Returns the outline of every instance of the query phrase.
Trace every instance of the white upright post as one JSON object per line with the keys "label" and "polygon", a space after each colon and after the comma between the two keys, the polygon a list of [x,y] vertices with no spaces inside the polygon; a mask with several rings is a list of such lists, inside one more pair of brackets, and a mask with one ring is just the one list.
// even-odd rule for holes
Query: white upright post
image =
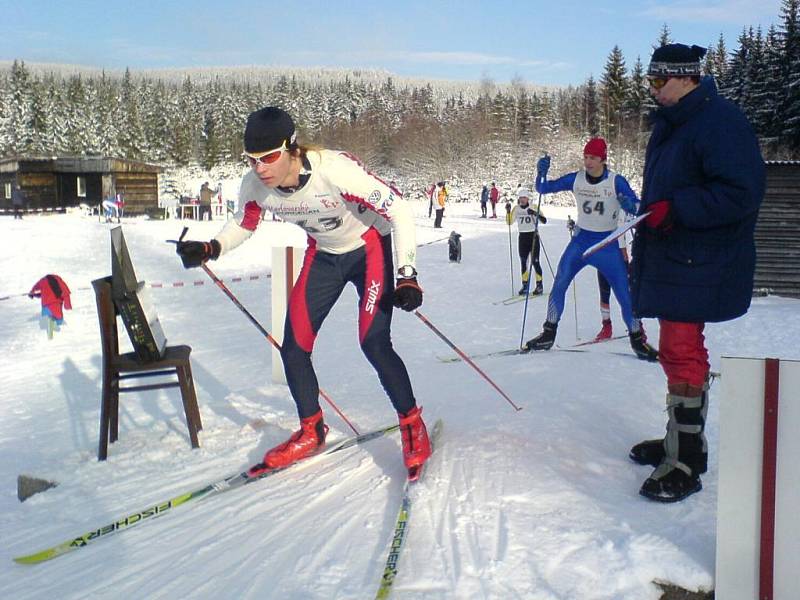
{"label": "white upright post", "polygon": [[800,520],[796,516],[800,504],[800,437],[796,434],[800,428],[800,361],[722,357],[722,387],[719,423],[720,427],[715,596],[725,600],[792,600],[798,598],[797,574],[800,570]]}
{"label": "white upright post", "polygon": [[[272,315],[272,334],[276,341],[282,344],[284,332],[284,323],[290,295],[301,269],[305,249],[289,247],[272,247],[271,297]],[[272,382],[287,384],[279,351],[272,347]]]}

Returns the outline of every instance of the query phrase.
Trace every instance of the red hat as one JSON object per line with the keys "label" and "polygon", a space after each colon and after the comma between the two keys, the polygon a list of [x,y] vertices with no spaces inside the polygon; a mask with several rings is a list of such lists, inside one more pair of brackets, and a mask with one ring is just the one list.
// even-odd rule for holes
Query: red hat
{"label": "red hat", "polygon": [[591,138],[586,144],[583,151],[584,155],[591,155],[600,157],[603,161],[607,159],[607,146],[604,138]]}

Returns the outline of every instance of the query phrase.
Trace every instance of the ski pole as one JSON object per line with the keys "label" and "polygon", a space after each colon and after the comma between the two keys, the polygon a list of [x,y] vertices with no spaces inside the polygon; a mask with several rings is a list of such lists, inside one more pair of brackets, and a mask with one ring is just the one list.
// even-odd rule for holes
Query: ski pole
{"label": "ski pole", "polygon": [[546,261],[548,265],[549,271],[551,272],[551,276],[555,279],[555,274],[547,252],[543,242],[540,237],[539,239],[540,244],[543,254],[545,255]]}
{"label": "ski pole", "polygon": [[[576,341],[579,341],[578,313],[577,306],[576,280],[574,276],[572,281],[573,301],[575,322],[575,329]],[[570,229],[570,237],[574,237],[574,229]]]}
{"label": "ski pole", "polygon": [[[526,290],[526,295],[521,330],[520,344],[519,345],[520,349],[523,349],[524,335],[526,321],[528,304],[530,296],[530,271],[528,271],[529,275],[528,284]],[[531,264],[529,268],[526,260],[526,268],[531,269],[533,266],[533,258],[531,255]]]}
{"label": "ski pole", "polygon": [[[533,248],[531,248],[531,266],[528,271],[529,275],[522,321],[520,342],[519,347],[523,348],[525,324],[526,324],[527,312],[530,295],[530,271],[533,267]],[[533,244],[539,242],[541,247],[541,241],[538,234],[539,216],[541,207],[542,193],[540,191],[538,197],[534,228]],[[551,275],[555,278],[552,271],[552,267],[550,267]],[[549,266],[550,266],[549,257],[547,260]],[[544,156],[548,156],[546,152]],[[547,255],[545,251],[545,255],[547,259]]]}
{"label": "ski pole", "polygon": [[508,403],[517,411],[522,410],[522,408],[516,405],[505,392],[504,392],[462,351],[425,317],[419,310],[415,310],[414,314],[453,350],[466,362],[476,370],[491,386],[495,388]]}
{"label": "ski pole", "polygon": [[510,273],[511,293],[512,297],[514,294],[514,290],[513,267],[513,261],[512,240],[511,223],[509,222],[508,215],[511,213],[507,213],[507,220],[508,229],[509,245],[510,267]]}
{"label": "ski pole", "polygon": [[436,239],[431,241],[417,244],[417,247],[419,247],[436,243],[450,239],[447,237],[444,238]]}
{"label": "ski pole", "polygon": [[[239,309],[256,327],[279,352],[281,347],[277,341],[240,302],[235,296],[227,287],[213,272],[206,264],[200,265],[212,280]],[[319,393],[351,429],[357,435],[360,433],[321,387]]]}

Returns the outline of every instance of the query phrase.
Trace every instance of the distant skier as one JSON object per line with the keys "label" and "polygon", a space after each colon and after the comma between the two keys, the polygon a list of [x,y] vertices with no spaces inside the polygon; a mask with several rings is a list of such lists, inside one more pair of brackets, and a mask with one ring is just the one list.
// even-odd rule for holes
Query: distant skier
{"label": "distant skier", "polygon": [[[262,468],[279,468],[312,454],[324,444],[327,430],[319,403],[319,389],[311,358],[315,340],[324,320],[348,282],[354,284],[359,296],[359,337],[361,348],[380,380],[398,414],[401,430],[404,461],[412,478],[431,453],[428,436],[405,365],[392,346],[390,331],[393,305],[409,312],[421,306],[424,294],[417,281],[415,231],[411,208],[398,191],[373,175],[350,153],[308,147],[296,141],[295,126],[290,114],[273,106],[250,113],[244,133],[244,149],[251,168],[240,185],[240,210],[210,242],[182,241],[176,247],[186,269],[198,266],[236,248],[253,234],[266,210],[305,229],[309,238],[302,270],[290,297],[281,352],[286,378],[300,417],[300,430],[264,455]],[[391,243],[400,268],[394,273]]]}
{"label": "distant skier", "polygon": [[537,219],[539,223],[546,223],[547,219],[529,205],[531,193],[527,188],[520,187],[517,191],[518,203],[507,214],[506,218],[509,225],[516,221],[519,230],[518,241],[518,250],[522,275],[522,287],[519,291],[519,296],[528,294],[530,274],[528,263],[529,257],[532,257],[532,263],[535,274],[536,283],[535,288],[530,294],[535,295],[543,295],[542,270],[539,259],[540,253],[540,242],[538,234]]}
{"label": "distant skier", "polygon": [[584,146],[584,170],[564,175],[553,181],[546,181],[550,163],[549,155],[538,160],[537,167],[536,190],[543,194],[572,190],[576,200],[578,219],[574,233],[560,260],[548,303],[547,317],[540,335],[526,342],[524,350],[549,350],[554,344],[559,320],[564,308],[566,292],[570,284],[579,271],[587,265],[594,266],[607,277],[620,305],[623,317],[628,327],[631,347],[638,357],[644,360],[655,361],[659,354],[646,342],[639,319],[635,318],[632,311],[626,266],[616,244],[609,245],[584,259],[581,254],[591,246],[605,237],[616,228],[618,215],[621,209],[631,214],[635,213],[638,199],[625,178],[609,170],[606,165],[607,151],[605,140],[601,138],[593,138]]}
{"label": "distant skier", "polygon": [[53,339],[53,331],[58,331],[63,322],[63,309],[72,309],[69,287],[60,276],[53,274],[48,274],[37,281],[28,293],[29,298],[41,297],[41,314],[46,323],[48,338]]}

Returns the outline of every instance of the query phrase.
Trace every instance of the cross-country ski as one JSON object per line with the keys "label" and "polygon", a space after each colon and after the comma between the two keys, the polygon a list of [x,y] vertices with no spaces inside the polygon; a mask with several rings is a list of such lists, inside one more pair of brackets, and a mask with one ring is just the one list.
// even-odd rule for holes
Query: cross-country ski
{"label": "cross-country ski", "polygon": [[295,466],[308,464],[318,459],[367,442],[397,430],[399,425],[393,425],[345,439],[333,444],[314,454],[309,458],[283,467],[271,469],[261,469],[257,475],[251,475],[248,470],[222,478],[197,489],[177,495],[141,510],[126,515],[109,523],[49,548],[31,554],[15,557],[14,561],[21,564],[35,564],[47,561],[90,544],[111,535],[131,528],[153,518],[162,516],[169,511],[187,503],[226,492],[290,469]]}
{"label": "cross-country ski", "polygon": [[[409,528],[412,504],[412,495],[421,480],[424,473],[428,468],[430,460],[408,477],[404,485],[400,507],[394,528],[389,552],[376,596],[376,600],[389,598],[394,582],[398,572],[403,549]],[[443,422],[440,418],[435,424],[430,438],[432,450],[435,452],[439,443],[443,427]]]}

